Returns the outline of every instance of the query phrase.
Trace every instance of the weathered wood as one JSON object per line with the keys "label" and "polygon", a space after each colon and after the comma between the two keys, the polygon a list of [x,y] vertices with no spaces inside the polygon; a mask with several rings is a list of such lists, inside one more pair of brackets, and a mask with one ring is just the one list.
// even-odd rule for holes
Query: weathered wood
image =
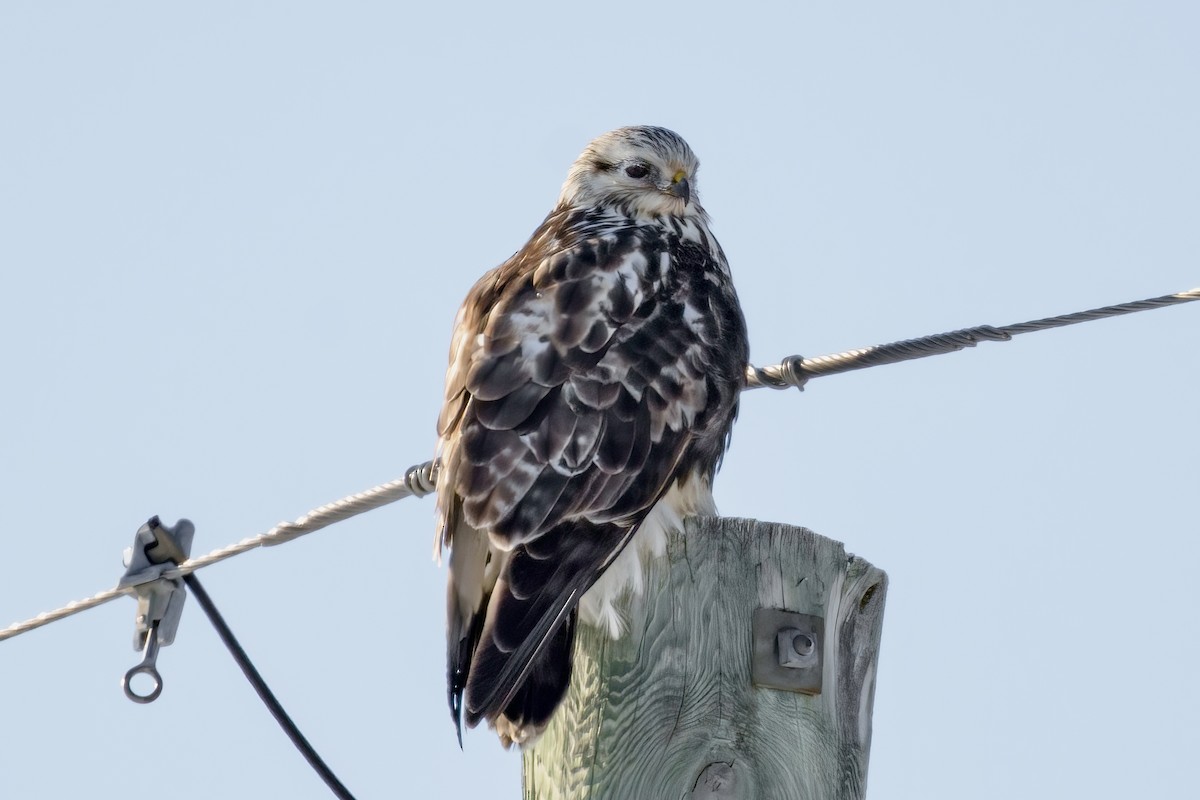
{"label": "weathered wood", "polygon": [[[575,649],[575,672],[569,693],[543,737],[523,755],[525,800],[605,800],[754,798],[758,800],[861,798],[865,792],[875,677],[887,578],[884,572],[845,552],[841,544],[799,528],[747,520],[703,518],[688,521],[686,534],[671,538],[667,555],[649,567],[645,596],[630,609],[630,634],[614,642],[590,626],[580,626]],[[762,606],[824,617],[821,688],[816,696],[752,685],[752,614]]]}

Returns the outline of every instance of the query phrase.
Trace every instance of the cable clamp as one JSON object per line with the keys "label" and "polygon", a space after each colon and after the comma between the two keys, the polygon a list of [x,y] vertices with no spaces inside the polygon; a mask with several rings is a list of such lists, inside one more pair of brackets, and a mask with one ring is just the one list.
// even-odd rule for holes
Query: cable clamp
{"label": "cable clamp", "polygon": [[[142,661],[125,673],[121,683],[125,694],[131,700],[138,703],[151,703],[161,694],[163,682],[155,664],[159,648],[173,643],[186,597],[186,590],[182,577],[163,577],[165,573],[188,559],[195,530],[190,520],[182,519],[173,527],[164,526],[155,515],[137,530],[133,545],[125,550],[123,560],[126,570],[119,583],[119,588],[134,588],[138,603],[133,647],[143,653]],[[153,682],[153,689],[148,694],[139,694],[132,686],[133,679],[140,674],[147,675]]]}
{"label": "cable clamp", "polygon": [[783,359],[781,363],[761,368],[755,366],[751,364],[746,367],[746,388],[765,387],[778,390],[783,390],[794,387],[802,392],[810,376],[806,371],[803,356],[793,355]]}

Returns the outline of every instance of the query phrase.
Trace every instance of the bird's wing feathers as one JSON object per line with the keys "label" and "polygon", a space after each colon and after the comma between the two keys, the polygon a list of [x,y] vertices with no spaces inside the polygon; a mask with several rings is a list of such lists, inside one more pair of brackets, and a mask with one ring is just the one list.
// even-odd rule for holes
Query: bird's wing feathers
{"label": "bird's wing feathers", "polygon": [[446,403],[440,422],[446,473],[471,525],[491,532],[499,545],[510,547],[541,535],[573,514],[609,520],[635,516],[660,494],[669,474],[644,474],[653,449],[656,465],[671,464],[709,404],[709,332],[703,309],[685,309],[681,300],[666,293],[667,250],[656,233],[631,229],[588,240],[539,260],[535,269],[520,269],[532,253],[521,253],[478,283],[467,300],[455,335]]}
{"label": "bird's wing feathers", "polygon": [[[451,693],[467,688],[467,724],[505,712],[518,686],[580,598],[630,538],[639,523],[676,477],[689,446],[698,437],[723,438],[733,413],[743,363],[712,364],[727,326],[728,285],[710,280],[720,251],[668,240],[661,228],[630,225],[570,240],[567,221],[552,216],[525,249],[475,284],[455,326],[445,404],[439,424],[442,471],[438,481],[443,543],[450,546],[465,524],[490,539],[493,554],[506,553],[504,571],[483,588],[482,606],[467,608],[469,598],[455,594],[457,546],[451,548]],[[476,636],[481,642],[465,664],[456,641]],[[672,266],[671,259],[698,258],[701,263]],[[487,615],[481,631],[476,617]]]}

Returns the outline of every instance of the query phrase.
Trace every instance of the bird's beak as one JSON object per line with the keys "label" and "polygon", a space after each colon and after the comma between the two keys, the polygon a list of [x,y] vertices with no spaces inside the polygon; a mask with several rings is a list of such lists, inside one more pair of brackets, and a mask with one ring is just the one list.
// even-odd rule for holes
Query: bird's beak
{"label": "bird's beak", "polygon": [[681,170],[674,175],[670,184],[666,189],[668,193],[683,200],[685,205],[690,202],[691,194],[690,184],[686,173]]}

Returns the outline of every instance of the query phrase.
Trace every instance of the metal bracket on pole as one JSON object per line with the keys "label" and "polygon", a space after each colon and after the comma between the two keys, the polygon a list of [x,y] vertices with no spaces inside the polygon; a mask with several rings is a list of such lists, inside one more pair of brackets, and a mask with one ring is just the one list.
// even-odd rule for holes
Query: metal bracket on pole
{"label": "metal bracket on pole", "polygon": [[[189,520],[182,519],[173,527],[164,526],[155,515],[136,532],[133,546],[124,551],[125,572],[118,585],[135,588],[138,604],[133,648],[143,653],[142,661],[126,673],[122,680],[122,687],[127,697],[134,702],[147,703],[154,701],[162,691],[162,679],[155,666],[159,647],[170,645],[175,637],[186,596],[186,589],[180,577],[163,578],[163,573],[189,558],[195,528]],[[133,677],[145,673],[153,682],[153,689],[147,694],[138,694],[131,685]]]}
{"label": "metal bracket on pole", "polygon": [[753,632],[752,681],[758,686],[793,691],[811,695],[820,694],[822,687],[824,632],[824,620],[820,617],[778,609],[760,608],[754,611],[752,620]]}

